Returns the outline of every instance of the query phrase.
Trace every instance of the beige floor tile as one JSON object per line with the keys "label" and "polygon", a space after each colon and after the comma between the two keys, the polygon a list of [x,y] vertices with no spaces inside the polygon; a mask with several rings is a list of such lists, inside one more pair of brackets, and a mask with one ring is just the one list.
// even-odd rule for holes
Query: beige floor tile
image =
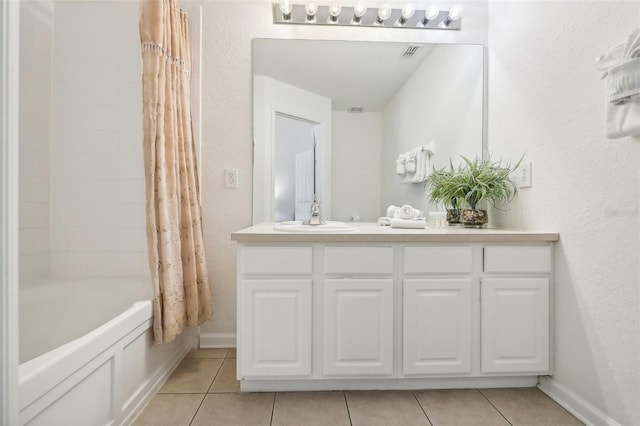
{"label": "beige floor tile", "polygon": [[431,390],[419,391],[413,392],[433,425],[438,426],[509,426],[509,424],[502,416],[487,400],[477,389],[465,389],[463,390]]}
{"label": "beige floor tile", "polygon": [[236,348],[230,348],[228,354],[227,353],[227,358],[236,358]]}
{"label": "beige floor tile", "polygon": [[351,421],[354,426],[374,426],[378,425],[389,426],[396,426],[429,425],[429,422],[418,402],[410,391],[347,391],[346,395]]}
{"label": "beige floor tile", "polygon": [[229,359],[225,359],[214,381],[209,390],[209,393],[240,392],[240,383],[236,378],[236,359],[227,358]]}
{"label": "beige floor tile", "polygon": [[274,406],[272,426],[324,426],[328,425],[335,426],[349,426],[350,422],[344,395],[344,392],[287,392],[285,393],[277,393]]}
{"label": "beige floor tile", "polygon": [[228,348],[210,348],[206,349],[194,349],[189,352],[186,356],[186,358],[225,358],[229,350]]}
{"label": "beige floor tile", "polygon": [[526,426],[530,425],[541,426],[568,426],[581,425],[583,424],[539,390],[536,388],[510,388],[508,389],[482,389],[481,391],[494,406],[515,426]]}
{"label": "beige floor tile", "polygon": [[193,421],[191,426],[234,426],[238,425],[247,426],[269,426],[271,420],[274,396],[274,393],[226,393],[222,394],[208,394],[205,398]]}
{"label": "beige floor tile", "polygon": [[159,394],[154,396],[145,408],[135,420],[131,426],[188,426],[192,420],[205,395],[203,394]]}
{"label": "beige floor tile", "polygon": [[223,363],[223,359],[187,359],[185,358],[161,388],[159,393],[206,393]]}

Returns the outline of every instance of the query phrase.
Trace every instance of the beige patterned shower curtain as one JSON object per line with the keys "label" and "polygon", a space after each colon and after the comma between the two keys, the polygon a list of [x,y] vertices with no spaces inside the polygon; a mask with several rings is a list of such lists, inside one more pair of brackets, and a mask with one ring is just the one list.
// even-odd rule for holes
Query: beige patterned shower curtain
{"label": "beige patterned shower curtain", "polygon": [[191,57],[187,14],[179,8],[175,0],[141,0],[140,27],[143,63],[143,97],[144,155],[146,199],[146,225],[153,294],[154,331],[156,344],[170,342],[188,326],[196,326],[212,317],[211,300],[204,252],[198,179],[191,119],[189,78]]}

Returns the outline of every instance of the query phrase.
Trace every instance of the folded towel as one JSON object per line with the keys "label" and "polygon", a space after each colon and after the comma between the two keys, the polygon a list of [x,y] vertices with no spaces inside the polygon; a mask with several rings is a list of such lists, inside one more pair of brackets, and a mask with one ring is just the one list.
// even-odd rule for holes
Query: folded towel
{"label": "folded towel", "polygon": [[409,205],[403,205],[397,212],[396,217],[402,219],[406,220],[415,219],[421,217],[423,214],[423,212],[417,209],[416,209]]}
{"label": "folded towel", "polygon": [[388,217],[380,217],[378,220],[378,224],[382,226],[390,226],[391,224],[392,218]]}
{"label": "folded towel", "polygon": [[406,173],[406,159],[403,153],[399,155],[396,161],[396,174],[401,175],[405,175]]}
{"label": "folded towel", "polygon": [[424,218],[418,219],[404,220],[406,219],[392,218],[391,221],[391,228],[396,228],[419,229],[424,229],[426,226],[426,222]]}

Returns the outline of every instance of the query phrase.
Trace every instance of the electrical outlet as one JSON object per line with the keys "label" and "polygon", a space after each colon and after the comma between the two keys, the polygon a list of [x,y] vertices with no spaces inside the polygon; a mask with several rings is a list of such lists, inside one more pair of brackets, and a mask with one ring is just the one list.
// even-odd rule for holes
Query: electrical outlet
{"label": "electrical outlet", "polygon": [[238,186],[238,169],[224,169],[225,188],[237,188]]}
{"label": "electrical outlet", "polygon": [[527,162],[525,163],[521,163],[517,170],[514,173],[514,179],[518,187],[521,188],[532,187],[532,162]]}

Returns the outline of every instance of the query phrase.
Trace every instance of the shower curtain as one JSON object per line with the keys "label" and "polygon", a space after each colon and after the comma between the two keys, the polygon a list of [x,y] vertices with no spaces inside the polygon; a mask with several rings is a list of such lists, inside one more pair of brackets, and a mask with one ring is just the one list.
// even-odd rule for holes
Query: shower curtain
{"label": "shower curtain", "polygon": [[191,119],[189,78],[191,61],[188,21],[188,15],[179,8],[175,0],[141,0],[140,25],[143,65],[143,105],[145,188],[146,192],[146,225],[150,266],[153,289],[154,333],[156,343],[169,343],[188,326],[196,326],[211,318],[212,314],[203,240],[197,169]]}

